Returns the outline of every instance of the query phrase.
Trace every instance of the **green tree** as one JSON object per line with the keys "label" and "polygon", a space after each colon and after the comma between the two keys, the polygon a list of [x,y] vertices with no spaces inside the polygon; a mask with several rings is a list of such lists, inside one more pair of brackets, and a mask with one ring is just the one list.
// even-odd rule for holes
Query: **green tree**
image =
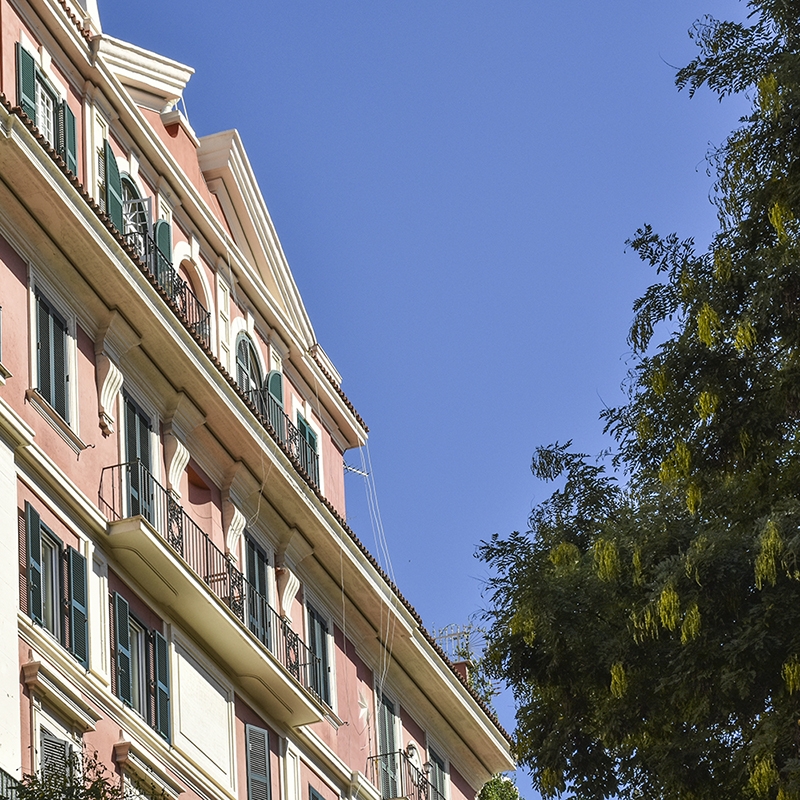
{"label": "green tree", "polygon": [[8,783],[0,793],[2,800],[124,800],[125,794],[118,776],[111,773],[98,761],[97,754],[83,753],[72,754],[64,769],[48,769],[26,775],[18,782]]}
{"label": "green tree", "polygon": [[520,800],[519,792],[514,780],[510,777],[503,774],[496,774],[483,786],[478,796],[478,800]]}
{"label": "green tree", "polygon": [[529,532],[484,542],[478,554],[493,567],[488,657],[493,674],[511,684],[517,701],[516,754],[546,797],[566,792],[581,798],[800,798],[800,0],[750,0],[746,24],[703,18],[690,31],[699,48],[697,57],[677,74],[677,85],[692,94],[704,84],[721,97],[747,91],[751,111],[711,158],[719,228],[706,252],[698,252],[691,239],[658,235],[647,225],[628,243],[657,274],[657,280],[635,304],[629,340],[637,361],[629,376],[627,404],[602,413],[616,444],[610,457],[596,462],[559,444],[537,450],[532,466],[536,477],[560,482],[551,497],[532,511]]}

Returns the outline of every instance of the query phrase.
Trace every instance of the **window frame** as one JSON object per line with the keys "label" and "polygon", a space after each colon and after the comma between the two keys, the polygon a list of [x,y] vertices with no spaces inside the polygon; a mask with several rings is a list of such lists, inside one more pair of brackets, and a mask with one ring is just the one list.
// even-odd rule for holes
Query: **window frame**
{"label": "window frame", "polygon": [[[446,756],[442,755],[442,750],[435,742],[427,741],[427,758],[429,766],[428,777],[428,781],[435,791],[445,800],[450,797],[450,765],[449,760]],[[441,778],[441,788],[437,786],[434,777],[437,771]],[[436,796],[431,798],[431,800],[437,800]]]}
{"label": "window frame", "polygon": [[[77,315],[61,293],[55,289],[49,280],[45,279],[37,266],[29,262],[29,387],[26,397],[77,454],[88,446],[80,439],[79,423],[80,417],[77,362]],[[40,388],[40,302],[63,323],[64,355],[63,379],[64,387],[63,413],[53,405],[55,388],[43,393]],[[51,365],[49,378],[57,377],[61,380],[61,375],[56,376]],[[49,323],[48,330],[53,330]]]}
{"label": "window frame", "polygon": [[[115,663],[115,677],[112,687],[114,695],[126,706],[137,714],[168,743],[171,743],[172,728],[171,723],[172,684],[170,673],[169,643],[163,633],[154,628],[149,628],[131,612],[128,600],[120,592],[112,592],[110,598],[113,632],[110,637],[112,659]],[[132,644],[132,629],[139,643],[135,659]],[[125,643],[120,638],[123,617],[127,628]],[[139,702],[135,703],[134,686],[138,682]],[[121,682],[121,675],[127,675],[127,680]]]}
{"label": "window frame", "polygon": [[[322,662],[319,673],[312,669],[309,675],[309,686],[320,701],[333,710],[335,709],[334,655],[333,644],[333,623],[330,615],[321,611],[322,606],[313,598],[305,597],[306,644],[313,655],[320,657]],[[318,652],[314,645],[318,644],[314,624],[314,617],[324,629],[324,641]],[[325,690],[324,694],[318,690],[316,679]]]}
{"label": "window frame", "polygon": [[[236,372],[235,379],[238,386],[259,409],[262,405],[258,396],[254,397],[254,393],[260,393],[264,386],[263,379],[263,366],[254,340],[248,331],[242,330],[237,333],[235,342],[234,353]],[[239,351],[241,346],[246,343],[249,363],[245,364],[240,358]],[[240,380],[240,375],[246,378],[247,386]]]}
{"label": "window frame", "polygon": [[[90,652],[88,610],[88,562],[84,553],[70,546],[65,546],[62,540],[42,521],[39,512],[26,500],[24,510],[27,565],[28,599],[28,615],[34,624],[39,626],[60,643],[85,669],[89,669]],[[43,556],[43,540],[48,551],[47,568]],[[51,597],[50,608],[46,611],[45,596]]]}
{"label": "window frame", "polygon": [[[33,46],[27,41],[16,41],[16,81],[17,103],[36,126],[46,141],[64,160],[68,169],[77,177],[78,169],[78,150],[76,118],[67,101],[68,89],[42,66],[42,57],[37,48]],[[45,126],[41,118],[42,106],[40,99],[45,96],[51,103],[51,108],[48,113],[49,125]]]}

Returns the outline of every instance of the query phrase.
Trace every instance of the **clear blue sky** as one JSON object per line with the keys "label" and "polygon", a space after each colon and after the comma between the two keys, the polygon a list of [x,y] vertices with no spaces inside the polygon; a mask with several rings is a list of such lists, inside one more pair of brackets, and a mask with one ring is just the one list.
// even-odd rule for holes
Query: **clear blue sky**
{"label": "clear blue sky", "polygon": [[[369,447],[382,518],[397,583],[431,629],[466,621],[482,607],[486,569],[472,557],[479,540],[525,527],[531,506],[548,492],[529,475],[534,446],[571,438],[588,453],[607,447],[597,415],[603,404],[619,404],[627,363],[626,335],[633,302],[654,276],[623,245],[643,222],[706,242],[715,222],[704,158],[709,146],[721,142],[745,108],[741,101],[719,103],[705,91],[692,100],[674,88],[674,70],[695,55],[686,30],[702,14],[741,18],[746,8],[734,0],[615,0],[611,3],[453,0],[293,0],[289,2],[185,0],[99,1],[105,32],[195,67],[185,98],[190,120],[199,136],[234,127],[239,129],[320,342],[344,376],[343,387],[372,430]],[[349,522],[368,547],[378,554],[360,477],[348,479]],[[502,699],[499,711],[506,728],[513,729],[512,707]],[[528,800],[535,796],[523,776],[519,784]]]}

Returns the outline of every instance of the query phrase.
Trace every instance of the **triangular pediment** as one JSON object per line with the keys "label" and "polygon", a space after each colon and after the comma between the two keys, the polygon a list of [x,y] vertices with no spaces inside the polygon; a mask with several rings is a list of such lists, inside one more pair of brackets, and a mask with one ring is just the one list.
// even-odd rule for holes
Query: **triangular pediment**
{"label": "triangular pediment", "polygon": [[308,349],[316,343],[312,327],[251,166],[237,131],[231,130],[200,138],[199,163],[208,187],[217,197],[236,244],[241,251],[245,260],[254,269],[254,276],[269,295],[276,309]]}

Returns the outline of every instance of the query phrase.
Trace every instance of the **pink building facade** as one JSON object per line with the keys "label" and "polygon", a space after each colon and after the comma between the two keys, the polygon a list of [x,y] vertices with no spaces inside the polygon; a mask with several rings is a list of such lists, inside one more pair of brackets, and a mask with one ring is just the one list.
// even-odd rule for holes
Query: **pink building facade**
{"label": "pink building facade", "polygon": [[0,786],[33,772],[60,767],[71,753],[92,752],[136,794],[193,800],[390,800],[471,800],[493,773],[512,768],[507,736],[427,634],[419,617],[345,523],[343,453],[366,442],[367,427],[339,386],[342,379],[316,339],[239,136],[234,130],[198,139],[177,105],[192,69],[103,34],[94,0],[0,0]]}

